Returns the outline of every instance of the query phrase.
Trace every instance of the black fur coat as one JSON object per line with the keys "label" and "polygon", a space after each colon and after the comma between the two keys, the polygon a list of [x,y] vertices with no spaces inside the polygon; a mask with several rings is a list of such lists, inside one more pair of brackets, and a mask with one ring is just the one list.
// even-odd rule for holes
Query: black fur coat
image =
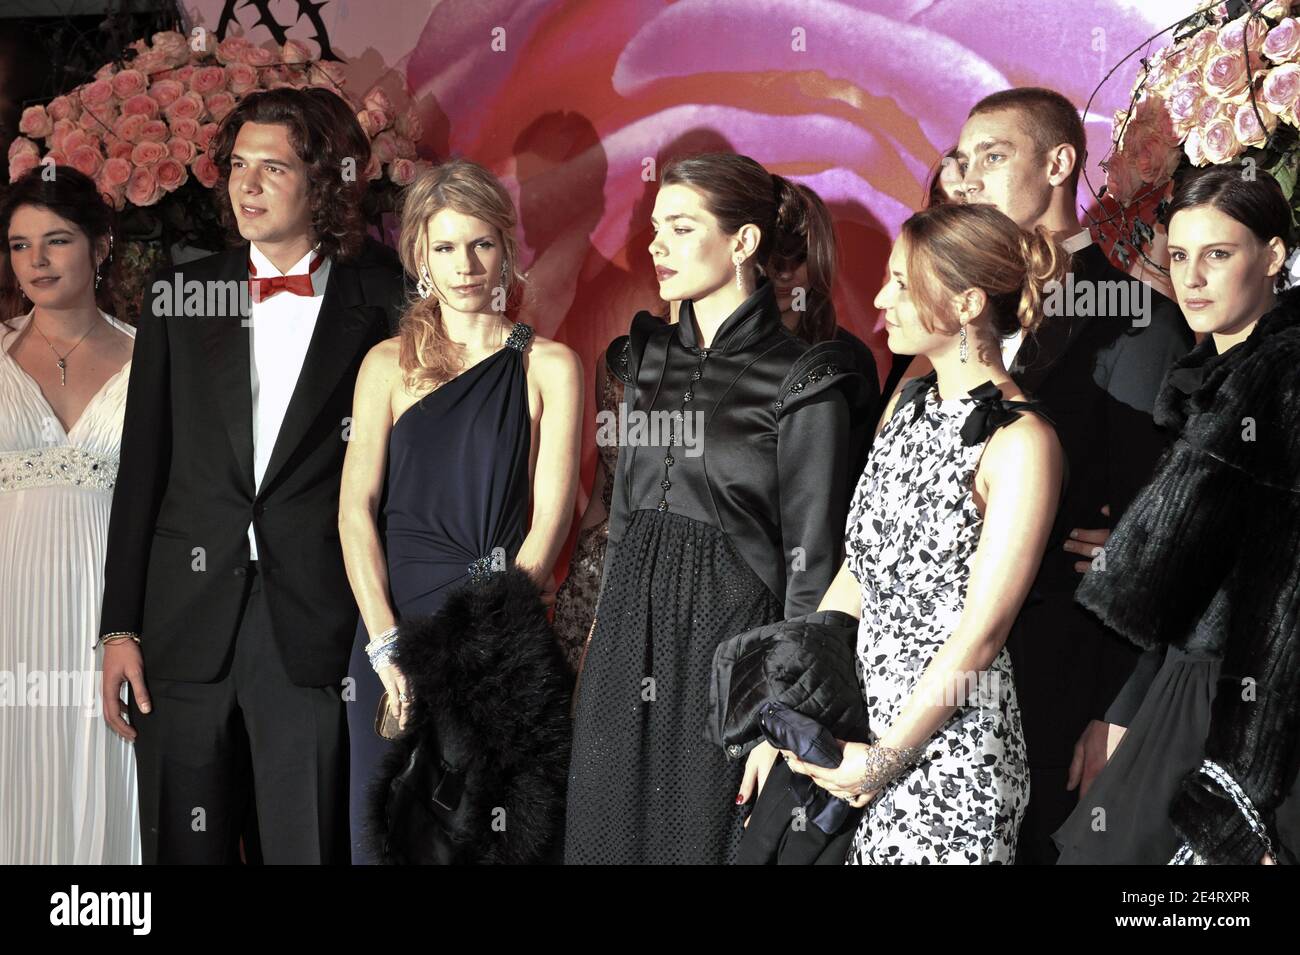
{"label": "black fur coat", "polygon": [[402,621],[395,658],[415,696],[406,729],[384,761],[368,801],[369,828],[375,856],[387,864],[528,864],[558,861],[561,847],[571,732],[569,714],[570,678],[535,585],[525,573],[513,568],[451,594],[437,615]]}
{"label": "black fur coat", "polygon": [[[1185,644],[1198,626],[1222,628],[1223,662],[1205,752],[1232,775],[1277,838],[1272,814],[1292,787],[1300,757],[1300,289],[1283,294],[1278,307],[1262,318],[1248,339],[1220,356],[1209,337],[1171,369],[1156,410],[1157,421],[1178,435],[1148,484],[1129,507],[1105,547],[1105,570],[1089,571],[1076,597],[1111,627],[1144,648]],[[1169,809],[1173,826],[1201,857],[1218,864],[1255,864],[1265,848],[1226,793],[1200,773],[1188,775]]]}

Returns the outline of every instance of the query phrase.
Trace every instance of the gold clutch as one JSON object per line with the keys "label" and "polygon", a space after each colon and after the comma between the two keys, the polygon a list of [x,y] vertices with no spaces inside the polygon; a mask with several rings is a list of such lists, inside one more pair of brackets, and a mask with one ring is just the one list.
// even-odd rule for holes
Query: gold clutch
{"label": "gold clutch", "polygon": [[389,698],[388,690],[385,690],[381,696],[375,718],[375,732],[384,739],[393,740],[400,736],[399,720],[393,716],[388,706]]}

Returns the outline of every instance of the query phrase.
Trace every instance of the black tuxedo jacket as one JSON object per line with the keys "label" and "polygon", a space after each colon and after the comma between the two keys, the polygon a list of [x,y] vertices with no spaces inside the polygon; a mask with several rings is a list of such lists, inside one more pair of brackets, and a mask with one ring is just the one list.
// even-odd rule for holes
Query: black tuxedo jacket
{"label": "black tuxedo jacket", "polygon": [[[1008,640],[1022,709],[1031,765],[1068,766],[1074,743],[1091,718],[1100,719],[1137,664],[1138,648],[1102,625],[1096,617],[1073,601],[1074,592],[1083,578],[1072,567],[1081,558],[1062,549],[1071,528],[1113,527],[1134,497],[1152,476],[1155,464],[1172,439],[1153,422],[1153,410],[1167,370],[1193,346],[1193,336],[1176,304],[1113,267],[1095,243],[1072,256],[1073,287],[1102,289],[1101,283],[1121,283],[1131,288],[1129,302],[1149,305],[1149,312],[1135,322],[1132,313],[1111,315],[1109,307],[1123,300],[1094,295],[1093,303],[1072,302],[1067,314],[1050,315],[1018,351],[1011,372],[1024,391],[1043,402],[1063,445],[1069,474],[1054,527],[1032,590]],[[1104,504],[1110,506],[1110,519],[1099,514]]]}
{"label": "black tuxedo jacket", "polygon": [[[108,533],[101,633],[125,631],[139,633],[147,677],[199,683],[219,680],[232,651],[245,582],[250,520],[258,543],[260,570],[277,641],[290,679],[301,687],[336,684],[346,676],[357,616],[342,557],[337,526],[340,481],[356,375],[366,351],[394,331],[403,292],[402,272],[390,250],[371,242],[356,260],[333,261],[314,333],[259,490],[254,486],[250,335],[240,311],[221,301],[220,290],[247,280],[248,244],[183,265],[161,270],[150,285],[139,322],[128,389],[119,468]],[[190,294],[204,297],[203,314],[170,314]]]}

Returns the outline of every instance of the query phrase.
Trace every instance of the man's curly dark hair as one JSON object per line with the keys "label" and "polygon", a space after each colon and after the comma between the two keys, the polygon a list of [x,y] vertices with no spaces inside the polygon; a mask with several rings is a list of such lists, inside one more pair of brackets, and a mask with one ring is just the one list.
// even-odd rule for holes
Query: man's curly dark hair
{"label": "man's curly dark hair", "polygon": [[[287,126],[290,144],[306,166],[313,229],[320,244],[322,254],[345,259],[356,257],[364,242],[366,230],[361,204],[367,186],[366,171],[371,153],[369,140],[348,104],[338,94],[323,88],[296,89],[285,87],[249,94],[226,116],[213,139],[210,152],[220,174],[216,186],[220,221],[235,237],[239,234],[228,190],[231,156],[238,132],[246,122]],[[352,175],[344,176],[344,161],[351,160]]]}

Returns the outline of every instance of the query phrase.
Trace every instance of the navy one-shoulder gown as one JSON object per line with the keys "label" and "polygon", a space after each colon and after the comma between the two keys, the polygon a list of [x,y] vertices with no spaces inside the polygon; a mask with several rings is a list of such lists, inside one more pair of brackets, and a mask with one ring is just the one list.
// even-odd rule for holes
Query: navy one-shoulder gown
{"label": "navy one-shoulder gown", "polygon": [[[383,532],[392,605],[399,619],[436,614],[450,592],[479,574],[504,569],[515,557],[526,534],[529,504],[529,463],[531,431],[524,353],[533,335],[530,326],[516,322],[504,347],[422,398],[399,417],[389,438]],[[350,670],[357,698],[348,706],[351,763],[350,794],[352,853],[354,864],[374,862],[364,848],[365,795],[390,744],[375,733],[374,719],[383,687],[363,651],[370,636],[359,619]]]}

